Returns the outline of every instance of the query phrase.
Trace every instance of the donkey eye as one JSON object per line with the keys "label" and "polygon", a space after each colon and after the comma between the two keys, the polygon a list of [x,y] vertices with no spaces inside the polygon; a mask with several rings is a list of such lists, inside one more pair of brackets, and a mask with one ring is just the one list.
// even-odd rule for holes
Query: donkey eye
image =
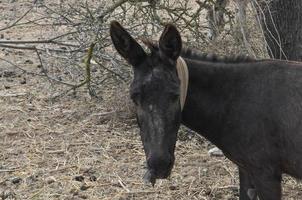
{"label": "donkey eye", "polygon": [[180,95],[177,93],[172,93],[170,96],[171,100],[175,101],[179,99]]}

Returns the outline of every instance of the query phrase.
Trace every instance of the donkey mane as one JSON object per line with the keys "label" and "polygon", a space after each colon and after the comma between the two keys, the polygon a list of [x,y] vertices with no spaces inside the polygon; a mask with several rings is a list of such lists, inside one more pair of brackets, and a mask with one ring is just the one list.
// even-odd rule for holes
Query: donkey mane
{"label": "donkey mane", "polygon": [[[201,61],[205,61],[221,63],[240,63],[253,62],[257,61],[257,60],[246,55],[228,56],[221,56],[211,53],[205,53],[195,48],[190,47],[185,44],[183,44],[181,52],[181,56],[188,59],[196,60]],[[142,39],[142,42],[152,51],[158,51],[159,47],[157,41],[148,39]]]}

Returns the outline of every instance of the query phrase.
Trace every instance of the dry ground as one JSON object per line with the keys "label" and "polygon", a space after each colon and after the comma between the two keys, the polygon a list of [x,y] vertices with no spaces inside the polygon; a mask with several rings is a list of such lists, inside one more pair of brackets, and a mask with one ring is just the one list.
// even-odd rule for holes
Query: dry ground
{"label": "dry ground", "polygon": [[[110,199],[114,200],[139,199],[209,199],[229,200],[238,199],[238,177],[235,166],[224,157],[210,157],[207,152],[213,146],[201,138],[194,136],[178,141],[176,151],[176,162],[171,176],[169,180],[158,181],[154,188],[143,184],[142,177],[145,171],[144,166],[144,156],[135,121],[128,113],[114,111],[112,99],[121,104],[127,103],[120,100],[116,100],[119,93],[123,88],[117,91],[108,91],[103,94],[104,100],[91,99],[83,88],[75,95],[68,95],[56,101],[51,101],[49,96],[52,86],[47,80],[40,77],[25,74],[4,62],[0,62],[0,199]],[[0,57],[22,64],[27,70],[39,71],[37,60],[29,55],[6,49],[1,49]],[[284,177],[284,199],[298,200],[302,194],[302,186],[295,179]],[[17,32],[4,32],[4,38],[23,38],[21,29]],[[0,6],[8,8],[15,5],[11,3],[0,4]]]}

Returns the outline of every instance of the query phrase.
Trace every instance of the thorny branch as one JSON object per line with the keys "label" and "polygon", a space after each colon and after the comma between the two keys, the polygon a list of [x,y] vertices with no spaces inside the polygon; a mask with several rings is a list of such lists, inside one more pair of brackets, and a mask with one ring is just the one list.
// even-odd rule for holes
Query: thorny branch
{"label": "thorny branch", "polygon": [[[42,71],[38,73],[29,73],[32,75],[37,75],[45,77],[52,82],[65,85],[68,89],[62,93],[62,95],[69,91],[74,91],[78,88],[87,85],[90,95],[96,95],[94,91],[99,91],[113,84],[123,84],[128,83],[132,76],[131,68],[122,60],[112,48],[109,33],[109,26],[111,19],[119,20],[131,33],[135,37],[156,37],[162,29],[163,25],[168,22],[173,22],[181,31],[184,42],[194,47],[201,48],[209,44],[210,42],[207,36],[208,25],[205,19],[207,10],[209,6],[214,4],[215,0],[205,0],[187,1],[177,0],[173,1],[169,0],[158,1],[154,0],[147,0],[129,1],[125,0],[103,1],[98,2],[86,0],[87,1],[77,1],[70,3],[64,1],[52,2],[42,1],[38,7],[36,2],[19,17],[11,22],[7,27],[0,28],[0,32],[9,30],[14,31],[27,26],[32,29],[43,30],[37,39],[25,40],[14,39],[10,40],[6,39],[0,39],[0,47],[5,50],[9,49],[19,51],[33,52],[37,55],[37,59],[40,64]],[[229,9],[225,9],[224,11],[228,19],[227,23],[232,27],[234,15]],[[19,67],[24,72],[28,71],[25,68]],[[8,61],[12,66],[17,67],[17,65]],[[84,63],[85,67],[81,67],[81,63]]]}
{"label": "thorny branch", "polygon": [[17,25],[18,23],[19,22],[27,16],[25,15],[27,15],[31,12],[34,7],[32,7],[29,9],[20,17],[10,25],[6,27],[2,28],[0,28],[0,32],[11,28]]}

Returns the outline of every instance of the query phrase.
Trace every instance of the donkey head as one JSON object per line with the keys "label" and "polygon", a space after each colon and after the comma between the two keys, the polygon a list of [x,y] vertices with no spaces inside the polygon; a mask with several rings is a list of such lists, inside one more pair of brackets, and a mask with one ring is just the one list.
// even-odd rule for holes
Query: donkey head
{"label": "donkey head", "polygon": [[138,125],[139,125],[141,138],[146,156],[148,171],[144,177],[154,185],[156,179],[165,178],[169,176],[174,163],[174,151],[177,137],[177,133],[180,125],[181,110],[180,103],[180,82],[177,75],[176,67],[176,63],[180,53],[182,44],[180,34],[173,25],[167,24],[160,38],[158,47],[150,44],[149,45],[151,53],[147,54],[143,49],[117,21],[112,21],[110,29],[110,34],[114,45],[118,52],[133,66],[134,74],[134,78],[130,89],[131,97],[136,107],[136,113]]}

